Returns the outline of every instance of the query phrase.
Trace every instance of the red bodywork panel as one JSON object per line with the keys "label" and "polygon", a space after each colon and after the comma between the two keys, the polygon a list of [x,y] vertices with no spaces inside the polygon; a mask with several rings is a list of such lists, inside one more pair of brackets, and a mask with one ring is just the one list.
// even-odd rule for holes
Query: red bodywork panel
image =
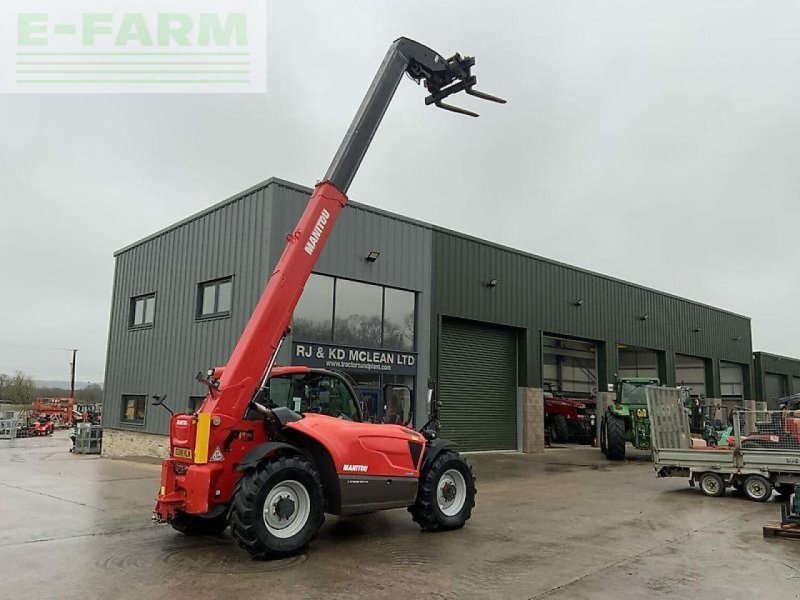
{"label": "red bodywork panel", "polygon": [[595,411],[596,401],[589,399],[582,400],[560,397],[544,397],[544,412],[545,416],[560,414],[567,420],[583,421],[587,419],[589,415]]}
{"label": "red bodywork panel", "polygon": [[301,432],[318,441],[326,448],[332,458],[338,474],[357,472],[369,475],[378,475],[390,477],[418,477],[417,465],[412,464],[408,441],[423,441],[422,436],[410,429],[398,425],[359,423],[317,414],[307,414],[304,419],[287,424],[289,429]]}

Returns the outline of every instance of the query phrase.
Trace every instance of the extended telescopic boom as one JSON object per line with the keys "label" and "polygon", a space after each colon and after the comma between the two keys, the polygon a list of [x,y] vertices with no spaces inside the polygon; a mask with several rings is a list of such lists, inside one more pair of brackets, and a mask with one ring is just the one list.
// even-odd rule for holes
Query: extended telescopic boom
{"label": "extended telescopic boom", "polygon": [[423,82],[429,94],[424,102],[456,113],[477,117],[477,113],[444,103],[445,98],[460,91],[492,102],[505,103],[502,99],[475,90],[476,78],[471,72],[475,59],[456,54],[447,60],[429,48],[407,38],[400,38],[392,44],[322,182],[318,183],[294,231],[287,235],[287,245],[226,366],[212,370],[207,381],[210,392],[199,412],[240,419],[262,382],[266,381],[305,285],[339,215],[347,200],[346,194],[385,113],[404,74],[419,82]]}

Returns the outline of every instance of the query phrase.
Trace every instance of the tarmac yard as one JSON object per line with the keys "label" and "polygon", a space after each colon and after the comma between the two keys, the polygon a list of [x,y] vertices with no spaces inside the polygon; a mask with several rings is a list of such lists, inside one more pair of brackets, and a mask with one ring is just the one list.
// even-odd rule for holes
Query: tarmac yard
{"label": "tarmac yard", "polygon": [[437,534],[421,533],[404,509],[350,518],[328,517],[317,539],[303,555],[277,562],[255,562],[227,536],[188,538],[149,520],[161,468],[154,464],[69,455],[67,434],[59,431],[54,437],[0,441],[0,598],[116,599],[323,598],[545,598],[553,600],[671,598],[800,599],[800,541],[763,539],[761,526],[780,515],[776,501],[758,505],[730,492],[723,498],[706,498],[681,479],[657,480],[645,455],[640,462],[607,463],[598,450],[584,447],[548,449],[543,455],[491,454],[470,456],[478,477],[477,507],[464,530]]}

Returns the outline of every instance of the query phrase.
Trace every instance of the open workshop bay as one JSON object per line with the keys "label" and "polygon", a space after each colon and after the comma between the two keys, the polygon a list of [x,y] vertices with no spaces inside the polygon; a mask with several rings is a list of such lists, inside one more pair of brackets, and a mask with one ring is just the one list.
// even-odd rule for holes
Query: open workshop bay
{"label": "open workshop bay", "polygon": [[229,536],[186,538],[149,521],[160,468],[156,464],[72,456],[65,433],[51,437],[0,442],[0,583],[0,598],[114,599],[251,597],[258,598],[396,598],[399,594],[428,598],[466,598],[631,599],[669,597],[800,599],[800,541],[763,539],[761,526],[779,515],[775,500],[760,505],[730,494],[723,498],[706,498],[679,479],[657,480],[647,459],[619,464],[606,462],[598,450],[585,447],[553,448],[540,455],[482,454],[470,457],[478,476],[478,501],[473,517],[463,530],[442,534],[422,534],[404,509],[351,518],[328,517],[319,537],[303,555],[283,561],[259,563],[237,548]]}

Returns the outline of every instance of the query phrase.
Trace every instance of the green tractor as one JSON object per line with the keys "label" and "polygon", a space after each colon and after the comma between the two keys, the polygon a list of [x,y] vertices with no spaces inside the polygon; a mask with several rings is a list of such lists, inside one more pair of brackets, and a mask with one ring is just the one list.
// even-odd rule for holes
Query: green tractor
{"label": "green tractor", "polygon": [[617,379],[615,386],[616,397],[615,404],[609,406],[607,410],[603,412],[600,424],[600,448],[609,460],[624,460],[626,452],[626,442],[631,442],[634,448],[641,450],[651,450],[650,429],[650,424],[647,406],[646,386],[660,386],[660,380],[656,378],[636,377],[627,377]]}

